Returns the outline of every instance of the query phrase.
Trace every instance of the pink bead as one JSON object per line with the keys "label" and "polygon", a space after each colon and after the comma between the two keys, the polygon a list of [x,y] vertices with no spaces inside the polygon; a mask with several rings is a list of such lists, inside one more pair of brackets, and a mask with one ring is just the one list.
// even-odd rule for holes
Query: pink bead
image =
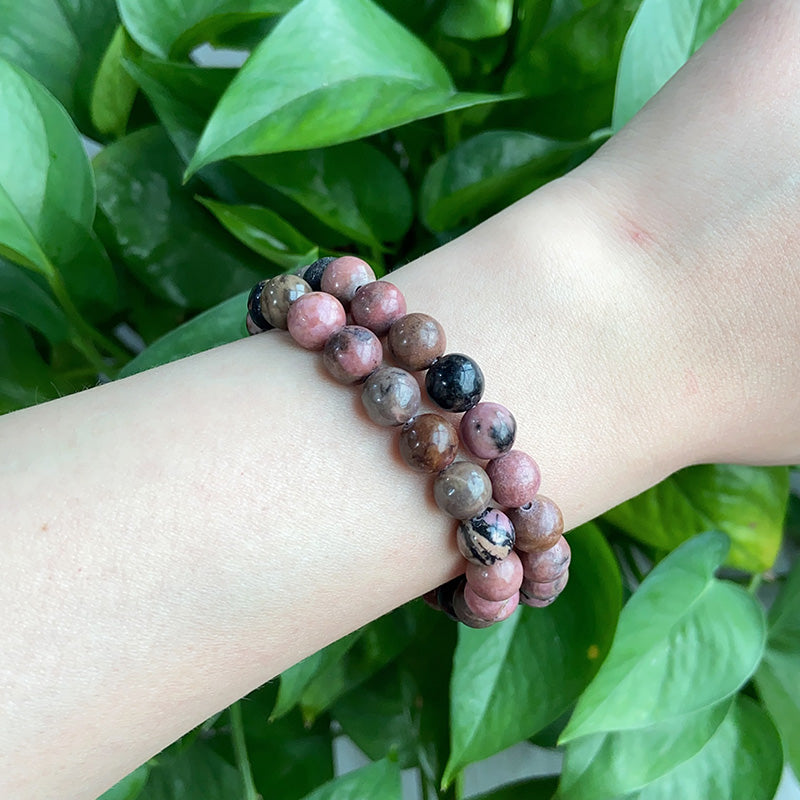
{"label": "pink bead", "polygon": [[493,495],[498,504],[513,508],[520,507],[533,500],[539,488],[541,479],[539,468],[535,461],[527,454],[518,450],[513,450],[508,453],[489,462],[486,469],[492,483]]}
{"label": "pink bead", "polygon": [[333,295],[343,303],[347,304],[352,300],[358,288],[375,280],[375,275],[371,267],[362,259],[352,256],[344,256],[334,260],[327,265],[321,279],[321,287],[322,291]]}
{"label": "pink bead", "polygon": [[499,601],[490,601],[477,596],[468,582],[464,589],[464,599],[467,606],[472,613],[480,619],[495,622],[503,620],[509,617],[519,604],[519,591],[510,596]]}
{"label": "pink bead", "polygon": [[468,563],[466,570],[466,576],[469,587],[477,596],[489,601],[501,601],[518,592],[523,580],[523,568],[519,557],[513,550],[506,558],[491,565]]}
{"label": "pink bead", "polygon": [[379,336],[387,334],[393,322],[406,314],[406,301],[401,291],[391,283],[384,281],[374,281],[359,288],[352,299],[350,309],[354,322],[371,330]]}
{"label": "pink bead", "polygon": [[348,325],[333,333],[326,341],[323,352],[323,362],[332,376],[342,383],[349,384],[361,382],[381,364],[383,355],[380,340],[369,330],[360,326]]}
{"label": "pink bead", "polygon": [[312,292],[300,296],[289,308],[287,318],[288,330],[295,341],[303,347],[310,350],[321,350],[331,334],[345,326],[346,314],[341,302],[331,295],[323,292]]}
{"label": "pink bead", "polygon": [[510,411],[499,403],[483,402],[478,404],[464,414],[460,424],[460,432],[462,441],[475,456],[482,459],[492,459],[497,458],[508,452],[513,445],[516,432],[516,422]]}
{"label": "pink bead", "polygon": [[519,595],[519,602],[527,606],[535,608],[543,608],[549,606],[556,600],[558,595],[553,596],[544,600],[529,596],[521,591]]}
{"label": "pink bead", "polygon": [[563,535],[554,546],[545,551],[533,552],[520,552],[519,556],[522,563],[524,578],[529,581],[539,583],[550,582],[559,578],[568,568],[571,561],[571,549]]}
{"label": "pink bead", "polygon": [[246,328],[249,335],[256,335],[260,333],[264,332],[252,319],[252,318],[249,312],[246,316]]}
{"label": "pink bead", "polygon": [[558,596],[566,586],[569,578],[569,570],[567,569],[559,577],[552,581],[544,582],[538,582],[532,581],[527,578],[523,579],[520,590],[524,596],[544,601]]}

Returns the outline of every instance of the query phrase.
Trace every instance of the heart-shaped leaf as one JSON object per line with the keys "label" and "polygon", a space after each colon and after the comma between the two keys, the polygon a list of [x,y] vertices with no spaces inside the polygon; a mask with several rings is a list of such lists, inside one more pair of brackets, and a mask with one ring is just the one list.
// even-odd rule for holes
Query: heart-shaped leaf
{"label": "heart-shaped leaf", "polygon": [[595,674],[610,645],[621,603],[621,583],[616,561],[597,526],[586,525],[569,534],[573,556],[567,588],[556,603],[544,609],[521,608],[506,622],[481,631],[460,627],[451,683],[451,753],[443,780],[445,787],[464,766],[489,756],[535,733],[560,716],[578,696]]}
{"label": "heart-shaped leaf", "polygon": [[136,276],[156,294],[182,307],[205,309],[252,286],[268,271],[261,260],[217,225],[194,199],[193,190],[180,184],[181,163],[163,129],[147,128],[126,136],[103,150],[94,160],[98,190],[99,213],[97,230],[111,254],[121,259]]}
{"label": "heart-shaped leaf", "polygon": [[162,58],[183,58],[192,47],[243,22],[285,12],[295,5],[298,0],[194,0],[188,3],[181,0],[118,0],[120,14],[128,31],[136,42],[146,50]]}
{"label": "heart-shaped leaf", "polygon": [[457,94],[446,71],[431,50],[370,0],[304,0],[284,16],[239,72],[211,116],[187,171],[189,176],[206,164],[236,155],[252,155],[323,147],[357,139],[421,118],[498,99],[490,95]]}
{"label": "heart-shaped leaf", "polygon": [[714,578],[714,572],[724,560],[729,546],[726,535],[711,531],[689,540],[654,568],[623,610],[612,648],[600,671],[581,697],[560,742],[564,743],[590,734],[646,728],[710,708],[734,694],[754,672],[764,651],[766,628],[762,607],[740,586]]}
{"label": "heart-shaped leaf", "polygon": [[739,4],[742,0],[643,0],[626,36],[619,63],[613,114],[613,128],[619,131],[634,115],[678,70]]}
{"label": "heart-shaped leaf", "polygon": [[0,194],[0,255],[43,273],[53,282],[56,278],[56,264],[70,259],[82,246],[91,228],[95,209],[95,192],[91,169],[76,128],[67,114],[54,98],[32,77],[7,61],[0,59]]}
{"label": "heart-shaped leaf", "polygon": [[397,764],[388,760],[383,760],[365,766],[336,778],[305,797],[304,800],[364,800],[373,798],[383,800],[402,800],[401,772]]}
{"label": "heart-shaped leaf", "polygon": [[660,549],[672,550],[681,542],[702,531],[714,529],[724,531],[732,541],[726,564],[754,572],[764,571],[772,567],[780,546],[789,492],[788,468],[784,467],[755,467],[740,465],[699,465],[680,471],[638,496],[607,512],[606,517],[633,538]]}
{"label": "heart-shaped leaf", "polygon": [[551,139],[520,131],[497,131],[484,132],[466,140],[436,161],[429,169],[423,181],[420,196],[420,215],[425,225],[432,231],[442,231],[453,228],[467,220],[472,220],[479,212],[483,216],[508,205],[562,173],[566,165],[580,149],[586,149],[589,142],[568,142]]}
{"label": "heart-shaped leaf", "polygon": [[787,758],[796,774],[800,774],[800,694],[797,689],[800,685],[800,560],[795,565],[769,613],[769,634],[767,648],[761,665],[756,675],[756,685],[766,707],[779,729],[785,748]]}

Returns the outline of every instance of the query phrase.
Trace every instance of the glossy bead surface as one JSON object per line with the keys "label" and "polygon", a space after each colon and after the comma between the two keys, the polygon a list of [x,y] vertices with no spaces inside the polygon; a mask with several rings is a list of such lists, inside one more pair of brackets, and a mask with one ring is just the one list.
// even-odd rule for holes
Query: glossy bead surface
{"label": "glossy bead surface", "polygon": [[311,292],[301,296],[290,306],[287,317],[287,327],[292,338],[303,347],[310,350],[321,350],[330,336],[346,324],[346,313],[341,303],[331,295],[321,292]]}
{"label": "glossy bead surface", "polygon": [[287,329],[287,317],[290,306],[302,295],[311,292],[311,288],[307,282],[298,276],[283,273],[268,280],[262,292],[260,306],[263,315],[269,323],[275,327],[285,330]]}
{"label": "glossy bead surface", "polygon": [[446,340],[443,328],[434,318],[426,314],[416,312],[403,316],[392,324],[388,334],[388,349],[399,366],[410,371],[419,371],[427,368],[445,352]]}
{"label": "glossy bead surface", "polygon": [[309,283],[313,291],[317,292],[321,290],[321,282],[322,276],[328,264],[336,260],[336,257],[322,257],[301,269],[297,274]]}
{"label": "glossy bead surface", "polygon": [[554,546],[545,551],[533,553],[519,553],[523,568],[524,579],[537,583],[545,583],[553,581],[560,577],[568,569],[571,559],[571,551],[566,539],[562,536]]}
{"label": "glossy bead surface", "polygon": [[[261,308],[261,299],[264,287],[268,280],[262,280],[253,287],[248,297],[247,305],[249,321],[248,326],[248,330],[251,334],[265,331],[274,328],[263,315]],[[258,330],[251,330],[250,323]]]}
{"label": "glossy bead surface", "polygon": [[426,389],[431,400],[445,410],[453,412],[467,411],[478,403],[484,390],[484,380],[482,372],[474,360],[462,354],[449,354],[442,357],[430,366],[426,375]]}
{"label": "glossy bead surface", "polygon": [[475,594],[468,583],[464,586],[463,595],[467,606],[476,618],[487,620],[493,623],[501,621],[509,617],[516,609],[519,603],[519,590],[515,591],[510,595],[498,601],[487,600]]}
{"label": "glossy bead surface", "polygon": [[489,462],[486,468],[492,482],[494,499],[501,505],[511,507],[520,507],[532,501],[540,487],[541,477],[538,465],[528,454],[518,450],[513,450],[508,453]]}
{"label": "glossy bead surface", "polygon": [[514,547],[514,532],[513,525],[505,514],[497,509],[487,508],[474,517],[460,522],[457,532],[457,545],[464,558],[472,564],[491,565],[508,557]]}
{"label": "glossy bead surface", "polygon": [[564,526],[562,513],[557,505],[550,499],[542,495],[537,495],[532,501],[518,508],[513,508],[509,510],[508,514],[515,528],[516,538],[515,546],[517,550],[527,552],[541,552],[549,549],[557,543],[563,533]]}
{"label": "glossy bead surface", "polygon": [[387,426],[403,425],[413,418],[420,406],[421,394],[418,382],[412,374],[398,367],[380,367],[366,379],[362,391],[362,402],[369,417],[378,425]]}
{"label": "glossy bead surface", "polygon": [[483,459],[494,459],[509,451],[513,445],[516,433],[516,422],[510,411],[499,403],[483,402],[478,404],[464,414],[460,424],[461,439],[468,449],[477,457]]}
{"label": "glossy bead surface", "polygon": [[375,275],[371,267],[364,260],[354,256],[344,256],[335,259],[326,265],[321,278],[321,287],[322,291],[332,294],[344,304],[349,304],[359,287],[375,280]]}
{"label": "glossy bead surface", "polygon": [[490,565],[469,563],[466,570],[467,583],[474,593],[485,600],[492,601],[501,601],[518,592],[523,579],[523,569],[519,556],[512,550],[505,559],[496,562]]}
{"label": "glossy bead surface", "polygon": [[414,470],[427,473],[438,473],[453,463],[458,451],[458,438],[456,430],[450,422],[438,414],[426,413],[416,417],[403,428],[399,438],[399,446],[401,455],[407,464]]}
{"label": "glossy bead surface", "polygon": [[434,493],[435,501],[442,511],[460,520],[469,520],[485,509],[491,498],[491,483],[483,468],[470,462],[460,461],[452,464],[441,472],[434,481]]}
{"label": "glossy bead surface", "polygon": [[379,339],[370,331],[360,326],[348,325],[333,333],[325,343],[323,351],[323,363],[330,374],[341,383],[351,384],[361,382],[380,365],[382,360],[382,347]]}
{"label": "glossy bead surface", "polygon": [[371,330],[379,336],[387,334],[392,324],[406,314],[406,301],[401,291],[394,285],[386,281],[374,281],[360,287],[352,299],[350,309],[354,322]]}
{"label": "glossy bead surface", "polygon": [[558,577],[552,581],[544,582],[538,582],[532,581],[527,578],[523,579],[520,590],[526,597],[544,601],[558,596],[566,586],[569,578],[569,570],[567,569]]}

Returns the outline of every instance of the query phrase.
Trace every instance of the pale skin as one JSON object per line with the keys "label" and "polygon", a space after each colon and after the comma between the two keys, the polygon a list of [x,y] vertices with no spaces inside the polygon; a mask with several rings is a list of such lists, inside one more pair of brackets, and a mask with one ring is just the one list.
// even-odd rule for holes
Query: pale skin
{"label": "pale skin", "polygon": [[[433,504],[429,481],[407,470],[395,451],[393,434],[369,423],[355,391],[329,380],[318,358],[273,332],[0,419],[0,562],[3,566],[0,600],[0,797],[92,798],[180,735],[310,653],[456,574],[461,567],[449,522]],[[411,308],[434,315],[447,331],[449,350],[472,354],[487,375],[486,398],[509,406],[519,421],[518,446],[534,455],[543,470],[542,492],[558,500],[570,529],[634,495],[681,467],[697,462],[800,463],[800,49],[800,8],[794,0],[745,2],[721,31],[629,126],[570,176],[535,193],[461,238],[393,273]]]}

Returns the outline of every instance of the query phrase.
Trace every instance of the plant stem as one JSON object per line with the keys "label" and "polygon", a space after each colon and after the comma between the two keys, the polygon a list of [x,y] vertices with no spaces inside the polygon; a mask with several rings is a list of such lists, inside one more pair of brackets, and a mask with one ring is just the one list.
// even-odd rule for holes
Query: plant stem
{"label": "plant stem", "polygon": [[462,770],[456,774],[454,783],[455,793],[456,800],[462,800],[464,797],[464,771]]}
{"label": "plant stem", "polygon": [[240,700],[232,705],[229,709],[232,727],[232,742],[238,770],[241,776],[244,790],[244,800],[262,800],[255,786],[248,757],[241,711]]}
{"label": "plant stem", "polygon": [[763,580],[763,573],[755,573],[752,577],[748,585],[747,591],[752,595],[755,596]]}

